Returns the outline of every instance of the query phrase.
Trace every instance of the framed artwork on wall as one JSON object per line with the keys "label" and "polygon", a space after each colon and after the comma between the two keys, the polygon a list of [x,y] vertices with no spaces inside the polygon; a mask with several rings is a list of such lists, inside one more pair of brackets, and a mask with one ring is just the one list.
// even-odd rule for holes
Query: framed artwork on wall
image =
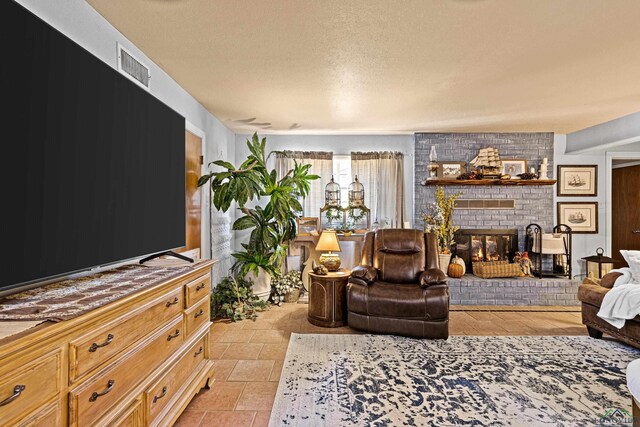
{"label": "framed artwork on wall", "polygon": [[438,162],[437,177],[440,179],[457,179],[458,176],[466,172],[466,162],[447,161]]}
{"label": "framed artwork on wall", "polygon": [[585,234],[598,234],[598,202],[557,202],[557,215],[558,223],[567,225],[571,227],[572,233]]}
{"label": "framed artwork on wall", "polygon": [[590,197],[597,196],[597,177],[598,165],[557,165],[557,197]]}
{"label": "framed artwork on wall", "polygon": [[319,217],[298,217],[297,219],[298,235],[302,236],[319,235]]}
{"label": "framed artwork on wall", "polygon": [[510,175],[514,179],[518,179],[517,175],[527,172],[527,159],[502,159],[502,175],[506,174]]}

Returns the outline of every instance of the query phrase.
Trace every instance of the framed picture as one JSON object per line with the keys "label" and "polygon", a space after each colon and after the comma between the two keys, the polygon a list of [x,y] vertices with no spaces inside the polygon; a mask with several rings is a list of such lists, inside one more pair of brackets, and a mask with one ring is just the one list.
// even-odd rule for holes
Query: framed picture
{"label": "framed picture", "polygon": [[297,219],[298,235],[303,236],[315,235],[319,234],[319,217],[298,217]]}
{"label": "framed picture", "polygon": [[527,172],[527,159],[502,159],[502,175],[506,174],[510,175],[512,179],[519,179],[518,175]]}
{"label": "framed picture", "polygon": [[567,225],[572,228],[572,233],[585,234],[598,234],[598,202],[557,202],[557,215],[558,223]]}
{"label": "framed picture", "polygon": [[557,165],[557,196],[561,197],[570,196],[574,197],[579,196],[597,196],[597,165]]}
{"label": "framed picture", "polygon": [[466,172],[466,162],[445,161],[441,162],[438,162],[437,178],[442,179],[455,179],[461,174]]}

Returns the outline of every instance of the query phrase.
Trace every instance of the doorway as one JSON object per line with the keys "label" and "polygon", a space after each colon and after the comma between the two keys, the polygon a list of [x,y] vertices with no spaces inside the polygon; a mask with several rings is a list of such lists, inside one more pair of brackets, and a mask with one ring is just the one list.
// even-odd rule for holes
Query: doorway
{"label": "doorway", "polygon": [[610,179],[611,185],[610,191],[611,209],[610,221],[611,225],[611,257],[619,261],[615,264],[615,269],[628,266],[620,254],[620,250],[640,250],[640,154],[635,152],[635,157],[617,157],[614,152],[611,159]]}

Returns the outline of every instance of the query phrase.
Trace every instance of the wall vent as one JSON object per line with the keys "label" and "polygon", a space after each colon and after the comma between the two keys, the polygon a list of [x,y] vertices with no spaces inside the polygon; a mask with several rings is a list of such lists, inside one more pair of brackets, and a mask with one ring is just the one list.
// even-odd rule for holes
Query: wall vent
{"label": "wall vent", "polygon": [[118,42],[117,47],[118,59],[117,57],[118,66],[118,70],[124,75],[145,89],[149,90],[151,76],[150,75],[150,68],[140,61],[125,48],[120,44]]}

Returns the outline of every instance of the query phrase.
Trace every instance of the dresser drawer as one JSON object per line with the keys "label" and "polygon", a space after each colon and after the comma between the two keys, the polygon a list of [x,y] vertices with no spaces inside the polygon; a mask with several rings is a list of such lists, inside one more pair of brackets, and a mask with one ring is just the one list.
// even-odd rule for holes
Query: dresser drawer
{"label": "dresser drawer", "polygon": [[[8,423],[14,420],[21,419],[42,407],[57,396],[61,389],[61,351],[54,351],[23,365],[11,372],[3,372],[0,381],[0,421]],[[0,366],[0,370],[4,370],[4,367]]]}
{"label": "dresser drawer", "polygon": [[185,285],[185,308],[189,308],[200,301],[205,295],[209,296],[211,292],[211,278],[210,274],[207,274]]}
{"label": "dresser drawer", "polygon": [[138,342],[153,331],[160,325],[173,318],[182,311],[183,298],[182,287],[178,287],[173,290],[133,311],[70,342],[69,362],[70,368],[69,376],[71,383],[80,377],[106,362],[127,348]]}
{"label": "dresser drawer", "polygon": [[180,390],[197,367],[205,358],[207,340],[203,337],[190,347],[172,366],[170,370],[166,373],[145,392],[146,412],[149,425],[155,425],[162,419],[161,415],[166,407],[177,397]]}
{"label": "dresser drawer", "polygon": [[142,397],[139,396],[123,410],[116,414],[103,417],[94,427],[143,427],[143,418]]}
{"label": "dresser drawer", "polygon": [[54,403],[49,405],[27,419],[17,424],[16,427],[47,427],[60,426],[62,423],[62,409],[58,400]]}
{"label": "dresser drawer", "polygon": [[208,295],[202,299],[192,307],[185,311],[185,321],[187,338],[197,331],[201,326],[210,321],[210,300]]}
{"label": "dresser drawer", "polygon": [[69,421],[70,425],[76,425],[80,426],[91,425],[121,399],[125,398],[128,392],[144,379],[165,360],[172,354],[177,351],[184,341],[184,330],[182,314],[174,320],[170,322],[141,344],[127,352],[109,368],[70,392],[69,397],[70,412]]}

